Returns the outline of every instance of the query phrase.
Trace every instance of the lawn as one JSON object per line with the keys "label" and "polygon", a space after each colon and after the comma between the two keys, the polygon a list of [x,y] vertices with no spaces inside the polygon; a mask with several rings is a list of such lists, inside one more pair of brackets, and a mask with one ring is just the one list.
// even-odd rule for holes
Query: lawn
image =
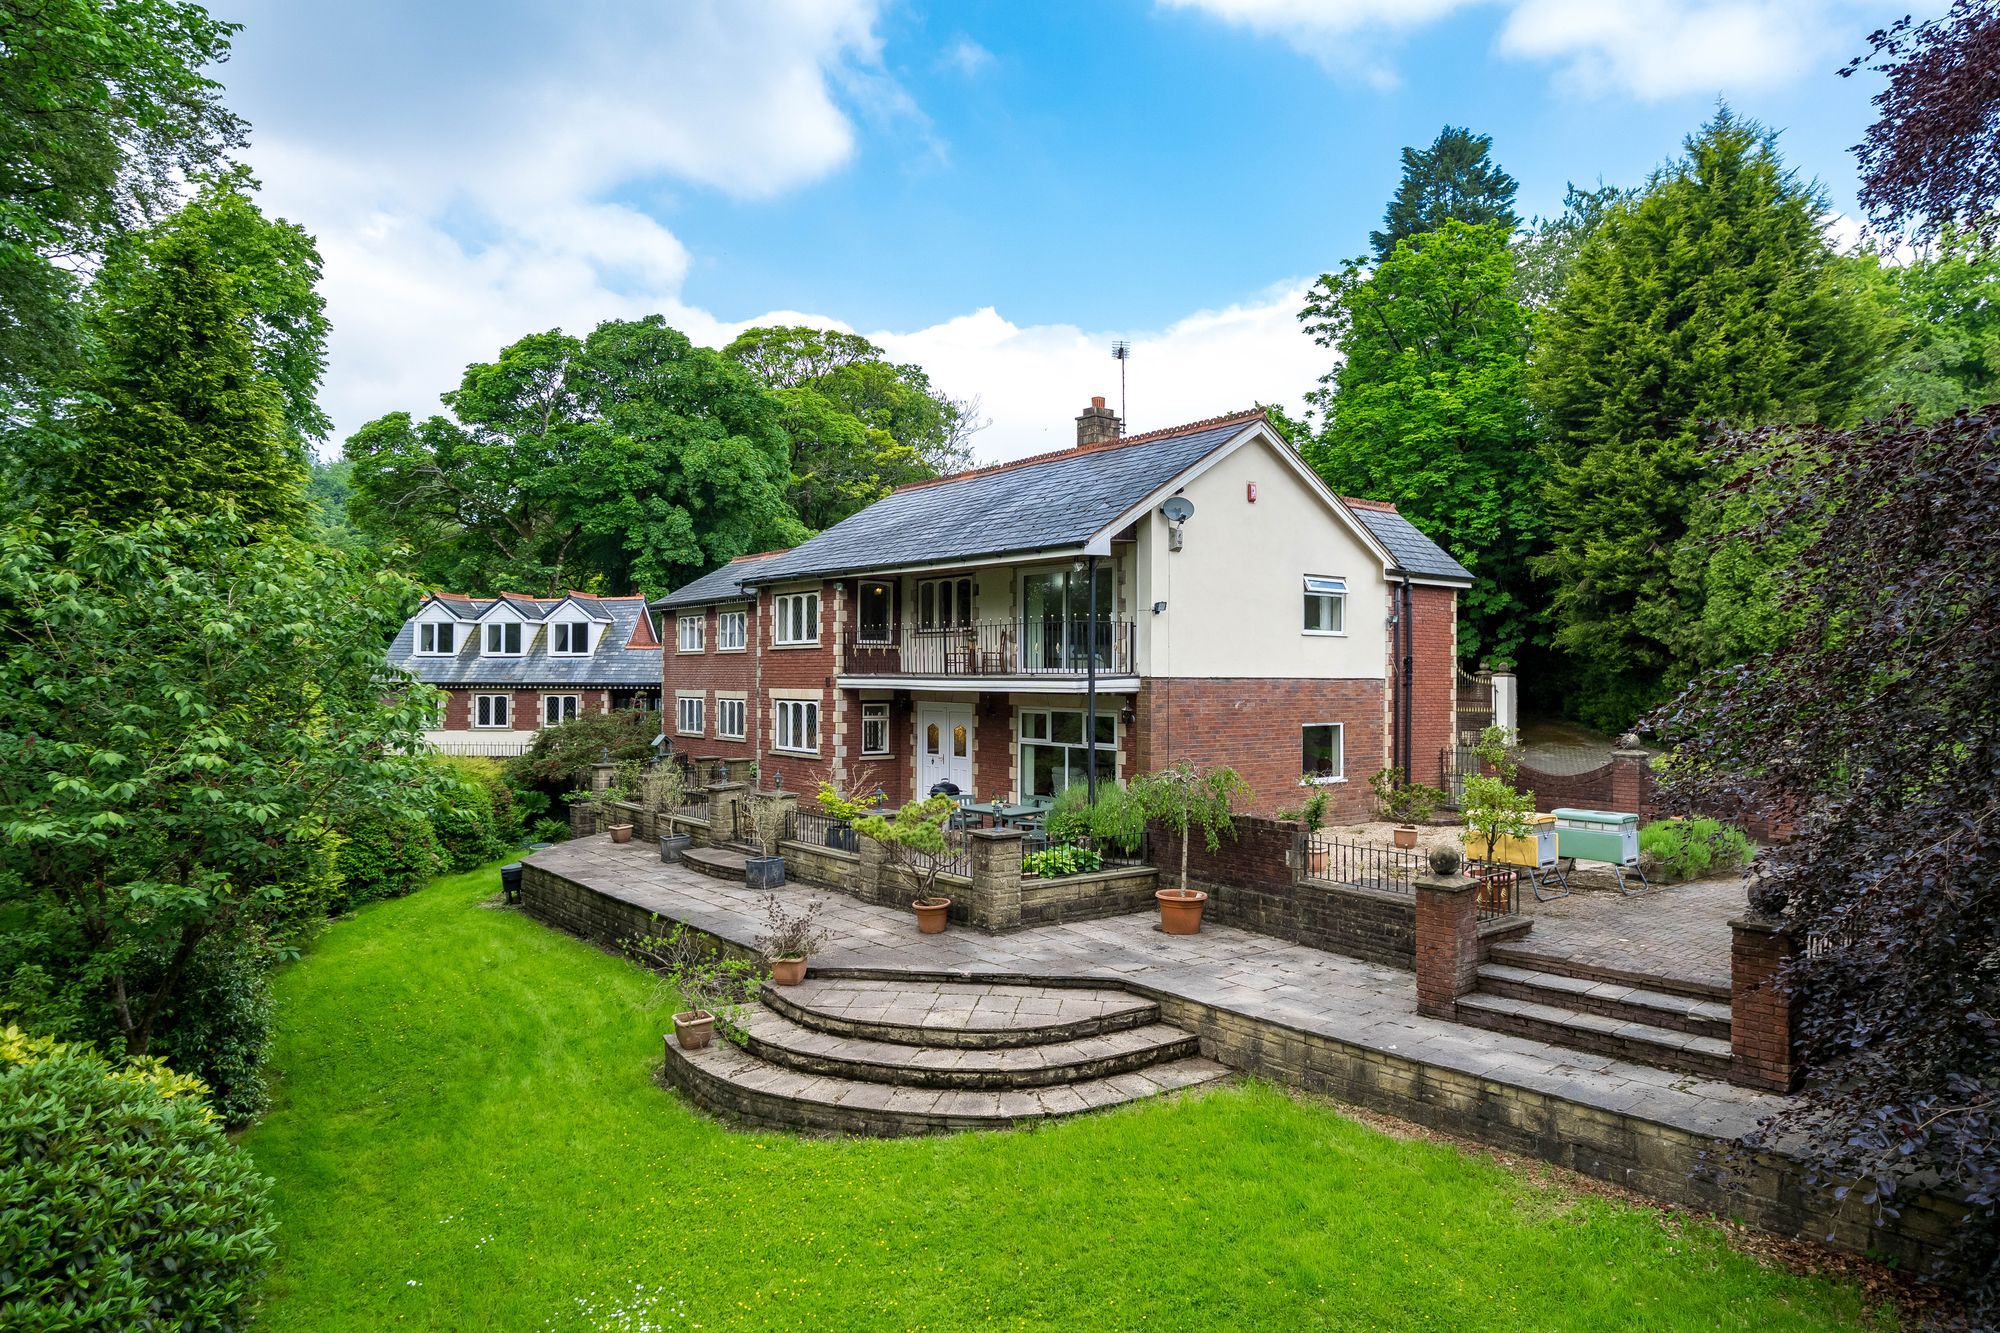
{"label": "lawn", "polygon": [[1021,1132],[896,1142],[813,1141],[729,1130],[691,1111],[652,1081],[667,1014],[645,973],[515,913],[483,906],[498,884],[493,869],[449,879],[336,924],[280,978],[274,1110],[243,1141],[274,1180],[282,1249],[261,1319],[271,1329],[718,1329],[1025,1328],[1798,1329],[1858,1326],[1865,1313],[1852,1288],[1782,1272],[1729,1249],[1715,1230],[1543,1186],[1444,1146],[1393,1138],[1265,1086],[1249,1085]]}

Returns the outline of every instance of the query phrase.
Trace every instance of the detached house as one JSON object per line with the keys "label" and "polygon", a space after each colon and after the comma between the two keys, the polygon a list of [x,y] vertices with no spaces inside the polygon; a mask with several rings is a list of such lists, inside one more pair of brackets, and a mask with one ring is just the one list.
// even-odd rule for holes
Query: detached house
{"label": "detached house", "polygon": [[553,600],[507,594],[488,599],[433,592],[399,631],[389,650],[389,663],[446,692],[444,728],[426,736],[435,748],[447,753],[509,755],[527,750],[538,728],[568,720],[581,713],[660,707],[661,647],[643,597],[595,597],[574,593]]}
{"label": "detached house", "polygon": [[1471,575],[1388,505],[1335,496],[1258,411],[1127,437],[1100,397],[1078,419],[1076,448],[904,487],[794,549],[742,558],[662,598],[665,727],[679,754],[755,760],[765,780],[808,791],[820,777],[903,801],[945,780],[983,800],[1053,795],[1089,773],[1118,781],[1182,758],[1235,767],[1252,785],[1259,814],[1297,803],[1303,781],[1332,787],[1338,818],[1369,817],[1368,777],[1386,765],[1424,775],[1454,734],[1456,597]]}

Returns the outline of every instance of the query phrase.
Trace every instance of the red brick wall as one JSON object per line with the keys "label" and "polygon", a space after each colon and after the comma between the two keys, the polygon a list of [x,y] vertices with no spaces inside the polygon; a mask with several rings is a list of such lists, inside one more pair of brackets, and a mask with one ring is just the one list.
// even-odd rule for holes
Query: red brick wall
{"label": "red brick wall", "polygon": [[[773,642],[775,631],[771,592],[760,589],[758,622],[752,640],[757,646],[759,680],[752,702],[757,715],[759,785],[768,788],[777,774],[782,774],[784,789],[805,792],[815,791],[820,780],[835,774],[836,694],[833,684],[836,673],[841,619],[848,601],[840,585],[829,583],[821,588],[819,643],[810,647],[777,647]],[[775,715],[769,693],[774,689],[817,689],[821,708],[818,756],[812,757],[776,753],[771,747],[775,739]],[[847,742],[852,752],[859,746],[858,711],[850,720]]]}
{"label": "red brick wall", "polygon": [[974,791],[981,800],[995,799],[1004,795],[1018,795],[1013,774],[1015,711],[1006,696],[998,694],[981,695],[974,707]]}
{"label": "red brick wall", "polygon": [[1247,813],[1268,816],[1299,802],[1303,726],[1309,723],[1343,722],[1346,783],[1334,785],[1329,818],[1335,822],[1358,821],[1375,817],[1367,778],[1388,762],[1381,681],[1238,678],[1155,678],[1142,687],[1134,731],[1135,771],[1153,771],[1184,757],[1202,766],[1229,765],[1243,775],[1255,794],[1243,807]]}
{"label": "red brick wall", "polygon": [[472,730],[472,701],[475,696],[499,693],[509,694],[513,702],[509,730],[539,730],[541,725],[543,694],[571,693],[579,695],[579,709],[586,712],[602,712],[607,705],[607,690],[523,689],[507,690],[490,687],[455,687],[446,690],[444,730]]}
{"label": "red brick wall", "polygon": [[[755,649],[757,641],[758,607],[752,606],[748,631],[750,648],[740,652],[719,653],[715,650],[718,608],[704,608],[704,652],[682,653],[678,651],[678,613],[665,617],[664,629],[662,713],[663,725],[678,754],[689,756],[713,756],[730,759],[752,759],[757,756],[760,717],[757,702]],[[749,696],[746,706],[746,738],[740,741],[717,738],[715,691],[741,691]],[[697,738],[678,734],[676,692],[700,690],[705,697],[704,736]]]}
{"label": "red brick wall", "polygon": [[1455,737],[1456,677],[1456,591],[1451,588],[1412,586],[1413,673],[1411,775],[1414,781],[1429,782],[1443,748]]}

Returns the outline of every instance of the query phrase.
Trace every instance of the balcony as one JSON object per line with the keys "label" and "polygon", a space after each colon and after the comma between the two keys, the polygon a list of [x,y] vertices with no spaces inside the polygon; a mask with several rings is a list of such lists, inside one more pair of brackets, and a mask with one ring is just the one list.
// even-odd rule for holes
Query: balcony
{"label": "balcony", "polygon": [[1088,673],[1094,651],[1096,674],[1110,678],[1136,676],[1136,626],[1130,619],[1100,618],[1093,636],[1086,621],[977,622],[932,630],[901,626],[868,635],[849,632],[844,641],[845,676],[959,680],[1081,680]]}

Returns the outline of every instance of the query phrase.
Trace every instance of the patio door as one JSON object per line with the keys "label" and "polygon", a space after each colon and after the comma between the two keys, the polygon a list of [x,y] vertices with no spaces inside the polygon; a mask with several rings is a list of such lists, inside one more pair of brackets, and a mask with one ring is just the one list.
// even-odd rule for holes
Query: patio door
{"label": "patio door", "polygon": [[1083,573],[1064,567],[1023,573],[1021,580],[1023,667],[1025,671],[1083,671],[1095,640],[1098,669],[1108,669],[1113,605],[1113,571],[1108,561],[1097,568],[1097,624],[1094,636],[1090,625],[1090,582]]}
{"label": "patio door", "polygon": [[940,781],[953,782],[962,793],[973,793],[972,731],[973,711],[970,705],[923,704],[917,708],[917,795],[921,797]]}

